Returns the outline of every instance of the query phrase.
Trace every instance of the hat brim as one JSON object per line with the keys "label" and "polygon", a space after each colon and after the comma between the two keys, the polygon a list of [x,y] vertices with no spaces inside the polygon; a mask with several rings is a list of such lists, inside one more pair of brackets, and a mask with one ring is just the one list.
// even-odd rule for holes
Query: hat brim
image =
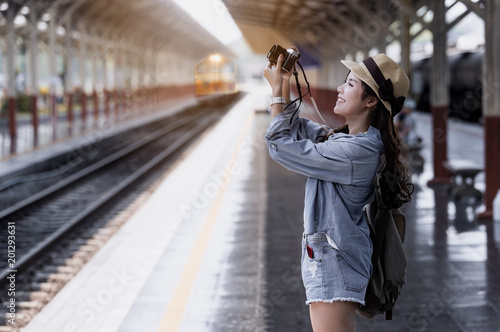
{"label": "hat brim", "polygon": [[357,63],[353,61],[345,60],[341,60],[341,63],[345,65],[349,69],[362,81],[368,85],[376,94],[380,102],[382,102],[387,110],[392,114],[391,104],[387,101],[381,100],[379,93],[379,87],[366,67],[363,63]]}

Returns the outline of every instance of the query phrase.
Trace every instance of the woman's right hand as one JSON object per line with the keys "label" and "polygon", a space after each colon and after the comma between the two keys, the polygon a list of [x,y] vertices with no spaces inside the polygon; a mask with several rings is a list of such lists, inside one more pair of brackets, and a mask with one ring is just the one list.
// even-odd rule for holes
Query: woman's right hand
{"label": "woman's right hand", "polygon": [[277,62],[275,66],[269,61],[264,70],[263,75],[266,79],[270,85],[272,89],[272,97],[282,97],[283,74],[285,72],[281,69],[283,60],[283,56],[280,54],[278,58]]}

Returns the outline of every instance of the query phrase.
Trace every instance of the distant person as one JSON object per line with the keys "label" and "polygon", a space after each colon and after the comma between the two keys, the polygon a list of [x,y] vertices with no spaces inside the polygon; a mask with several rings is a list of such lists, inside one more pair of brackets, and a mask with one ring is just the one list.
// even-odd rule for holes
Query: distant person
{"label": "distant person", "polygon": [[413,147],[418,145],[419,141],[418,136],[416,130],[416,121],[413,114],[413,110],[417,104],[413,100],[409,99],[405,103],[400,113],[397,114],[394,119],[396,127],[400,133],[401,137],[409,147]]}
{"label": "distant person", "polygon": [[425,161],[421,153],[422,145],[422,138],[417,134],[416,125],[417,122],[414,116],[413,110],[417,104],[411,99],[406,101],[402,110],[402,111],[395,116],[395,125],[398,130],[401,137],[408,147],[408,153],[407,157],[413,173],[415,174],[419,174],[423,173]]}
{"label": "distant person", "polygon": [[[302,257],[301,268],[312,325],[315,332],[331,331],[340,332],[352,332],[356,331],[355,314],[357,306],[364,303],[365,293],[372,270],[371,258],[372,250],[369,228],[363,214],[363,207],[374,199],[374,179],[379,169],[382,196],[385,204],[391,208],[400,206],[411,199],[412,188],[406,164],[400,155],[401,140],[393,124],[393,116],[401,110],[403,100],[409,88],[409,79],[400,67],[384,54],[378,54],[359,63],[348,61],[341,61],[350,71],[344,84],[337,88],[338,97],[333,111],[345,117],[346,124],[330,133],[314,121],[298,117],[297,104],[290,104],[290,74],[281,71],[282,55],[275,66],[268,62],[263,74],[272,88],[272,98],[270,109],[272,119],[266,133],[266,138],[271,157],[277,162],[289,169],[308,177],[305,189],[304,231],[302,243]],[[273,208],[272,201],[269,208]]]}

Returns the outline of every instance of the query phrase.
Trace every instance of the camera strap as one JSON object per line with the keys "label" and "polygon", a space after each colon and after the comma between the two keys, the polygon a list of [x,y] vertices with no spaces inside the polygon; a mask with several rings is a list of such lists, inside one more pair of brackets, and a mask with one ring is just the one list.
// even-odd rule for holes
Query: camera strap
{"label": "camera strap", "polygon": [[300,67],[307,85],[308,91],[306,94],[302,95],[301,90],[300,82],[299,81],[298,72],[296,68],[296,65],[294,65],[294,69],[293,74],[295,78],[297,91],[299,97],[292,101],[288,103],[285,107],[285,109],[286,109],[292,105],[297,101],[299,100],[299,108],[298,106],[295,112],[297,112],[300,107],[302,103],[302,98],[306,96],[307,94],[311,95],[309,82],[308,82],[304,71],[299,61],[297,60],[296,62]]}
{"label": "camera strap", "polygon": [[308,81],[304,70],[302,66],[298,60],[296,62],[299,66],[302,72],[305,81],[307,85],[307,92],[303,96],[301,93],[301,89],[298,74],[298,70],[297,72],[295,64],[294,66],[294,70],[293,74],[295,78],[297,90],[299,97],[294,100],[290,102],[285,106],[285,110],[291,105],[293,105],[299,99],[299,105],[294,112],[294,113],[290,119],[290,123],[294,117],[299,110],[302,104],[302,100],[305,96],[309,95],[316,113],[318,114],[323,124],[319,122],[309,109],[305,103],[304,104],[305,108],[314,120],[323,127],[323,129],[330,133],[333,133],[333,130],[331,128],[327,128],[328,124],[324,119],[319,111],[315,101],[310,90],[310,85]]}

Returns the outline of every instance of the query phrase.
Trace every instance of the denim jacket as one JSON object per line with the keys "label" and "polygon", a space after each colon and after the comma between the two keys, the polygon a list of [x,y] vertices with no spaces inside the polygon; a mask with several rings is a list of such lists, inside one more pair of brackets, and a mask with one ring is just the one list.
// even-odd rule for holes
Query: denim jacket
{"label": "denim jacket", "polygon": [[374,199],[374,188],[373,183],[379,161],[380,155],[385,153],[379,130],[370,126],[367,132],[354,135],[339,133],[332,135],[324,142],[316,143],[317,138],[326,134],[325,130],[317,123],[294,114],[297,106],[294,105],[272,119],[265,135],[271,157],[277,162],[288,169],[308,177],[305,189],[304,231],[308,235],[317,232],[325,233],[340,251],[344,258],[353,268],[366,277],[371,275],[372,268],[371,263],[372,245],[369,235],[369,229],[363,213],[363,207]]}

